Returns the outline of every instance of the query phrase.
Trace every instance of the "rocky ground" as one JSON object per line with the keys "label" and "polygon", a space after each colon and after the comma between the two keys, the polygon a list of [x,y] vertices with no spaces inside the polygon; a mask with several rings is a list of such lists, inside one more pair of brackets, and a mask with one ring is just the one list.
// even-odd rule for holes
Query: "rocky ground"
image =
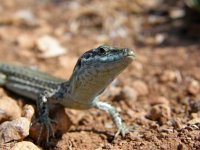
{"label": "rocky ground", "polygon": [[[73,149],[77,150],[82,149],[92,150],[113,149],[141,149],[150,150],[161,149],[165,150],[169,149],[173,150],[200,149],[200,59],[200,47],[198,34],[200,30],[196,22],[192,23],[187,22],[185,4],[180,0],[176,2],[172,1],[165,2],[138,0],[131,1],[127,0],[122,1],[118,0],[113,1],[101,0],[68,0],[64,1],[60,0],[54,0],[50,1],[46,0],[41,1],[37,0],[0,0],[1,4],[0,9],[0,61],[4,63],[10,63],[34,67],[53,75],[68,80],[71,74],[74,66],[78,58],[82,53],[103,43],[118,47],[130,47],[136,54],[136,59],[108,88],[101,96],[101,101],[107,101],[116,107],[120,113],[125,123],[129,126],[134,126],[134,130],[124,138],[120,136],[113,140],[113,136],[116,131],[111,119],[106,113],[95,109],[84,111],[71,110],[58,107],[52,108],[52,116],[59,124],[53,126],[56,133],[55,137],[50,139],[50,145],[48,149]],[[39,125],[32,127],[29,134],[29,128],[34,112],[35,104],[27,99],[19,96],[0,87],[0,145],[1,149],[38,149],[34,144],[37,138],[38,134],[37,130]],[[44,132],[41,139],[44,140]]]}

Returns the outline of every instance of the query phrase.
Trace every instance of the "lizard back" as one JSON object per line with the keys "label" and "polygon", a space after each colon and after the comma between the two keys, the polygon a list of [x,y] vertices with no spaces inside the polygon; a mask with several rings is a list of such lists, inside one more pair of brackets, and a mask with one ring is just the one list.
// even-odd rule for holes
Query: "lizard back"
{"label": "lizard back", "polygon": [[32,99],[36,100],[38,95],[41,91],[48,90],[52,90],[57,89],[60,84],[64,82],[66,82],[66,80],[54,77],[47,74],[43,72],[38,71],[37,69],[33,69],[28,67],[20,67],[15,65],[9,64],[0,64],[0,84],[1,86],[5,86],[8,89],[16,93],[27,97]]}

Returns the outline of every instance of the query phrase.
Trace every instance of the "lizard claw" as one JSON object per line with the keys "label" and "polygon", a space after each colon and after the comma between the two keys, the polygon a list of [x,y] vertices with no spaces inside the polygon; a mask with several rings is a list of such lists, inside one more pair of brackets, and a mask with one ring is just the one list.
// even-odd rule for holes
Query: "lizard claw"
{"label": "lizard claw", "polygon": [[120,133],[123,138],[129,133],[135,129],[135,127],[134,126],[128,127],[123,124],[118,130],[115,135],[114,138],[118,137],[119,135]]}
{"label": "lizard claw", "polygon": [[57,121],[53,120],[47,116],[46,115],[43,115],[39,116],[36,120],[35,119],[31,125],[31,127],[37,123],[38,121],[41,125],[38,131],[38,133],[37,142],[35,143],[39,144],[40,142],[41,137],[43,129],[45,128],[46,130],[46,143],[44,143],[48,145],[49,141],[49,137],[52,136],[54,137],[55,135],[54,129],[53,128],[52,123],[57,123],[55,122]]}

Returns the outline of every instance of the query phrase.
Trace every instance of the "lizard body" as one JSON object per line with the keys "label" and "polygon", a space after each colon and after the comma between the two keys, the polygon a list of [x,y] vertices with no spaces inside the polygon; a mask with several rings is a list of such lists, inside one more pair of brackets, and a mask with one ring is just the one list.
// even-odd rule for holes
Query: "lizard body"
{"label": "lizard body", "polygon": [[[83,109],[96,108],[103,110],[109,113],[114,122],[118,129],[117,134],[121,133],[123,135],[128,131],[122,122],[121,118],[115,108],[108,103],[99,101],[98,97],[110,83],[114,80],[116,76],[120,73],[131,63],[135,56],[133,52],[127,48],[115,48],[105,45],[103,45],[86,52],[79,58],[74,68],[72,75],[68,81],[54,77],[42,72],[30,68],[24,67],[19,67],[14,65],[6,64],[0,64],[0,85],[5,87],[10,90],[16,93],[32,99],[36,101],[37,105],[38,117],[37,121],[43,124],[47,131],[47,136],[46,141],[48,144],[51,120],[48,116],[49,112],[48,105],[52,103],[57,103],[62,105],[67,108],[79,109]],[[40,132],[38,139],[40,139]]]}

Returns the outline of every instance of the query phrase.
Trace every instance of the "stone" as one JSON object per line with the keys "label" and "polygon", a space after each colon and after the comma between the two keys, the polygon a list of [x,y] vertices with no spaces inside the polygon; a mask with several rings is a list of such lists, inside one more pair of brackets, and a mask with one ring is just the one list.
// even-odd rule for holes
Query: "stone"
{"label": "stone", "polygon": [[154,105],[151,109],[148,117],[152,120],[160,122],[158,123],[162,125],[163,125],[167,123],[167,122],[171,117],[171,110],[169,106],[165,104],[157,104],[159,105]]}
{"label": "stone", "polygon": [[41,150],[41,149],[31,142],[25,141],[21,141],[23,142],[19,142],[14,145],[11,149],[12,150]]}
{"label": "stone", "polygon": [[199,93],[200,89],[200,85],[198,81],[193,79],[192,79],[189,84],[187,89],[189,93],[195,95]]}
{"label": "stone", "polygon": [[21,117],[19,118],[18,118],[12,121],[7,121],[5,122],[0,125],[0,144],[5,144],[12,141],[17,141],[22,140],[29,135],[29,132],[30,122],[27,118]]}
{"label": "stone", "polygon": [[17,100],[14,100],[6,96],[4,96],[0,98],[0,122],[11,120],[18,118],[21,116],[21,109],[18,105],[16,101]]}

